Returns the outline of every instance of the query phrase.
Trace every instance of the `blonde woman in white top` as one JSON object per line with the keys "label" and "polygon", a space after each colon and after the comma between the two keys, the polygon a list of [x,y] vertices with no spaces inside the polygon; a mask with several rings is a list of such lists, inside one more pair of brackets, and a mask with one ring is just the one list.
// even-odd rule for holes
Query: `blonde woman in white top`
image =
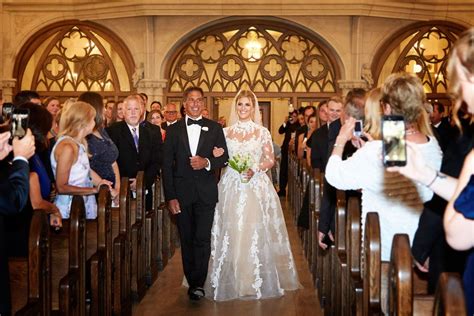
{"label": "blonde woman in white top", "polygon": [[[367,212],[378,212],[380,221],[382,250],[382,260],[386,261],[390,260],[390,252],[393,236],[397,233],[407,233],[412,241],[424,203],[432,197],[432,192],[427,188],[399,174],[386,172],[382,159],[382,142],[379,137],[368,142],[351,157],[343,161],[341,157],[345,143],[352,139],[355,120],[350,118],[343,125],[337,138],[333,151],[326,168],[326,177],[329,183],[340,190],[362,190],[362,220],[363,226]],[[384,115],[404,115],[406,123],[406,138],[415,144],[429,165],[434,169],[439,170],[441,163],[442,154],[437,142],[432,135],[427,114],[422,106],[426,99],[421,82],[418,78],[412,75],[399,73],[388,77],[382,89],[382,100]]]}

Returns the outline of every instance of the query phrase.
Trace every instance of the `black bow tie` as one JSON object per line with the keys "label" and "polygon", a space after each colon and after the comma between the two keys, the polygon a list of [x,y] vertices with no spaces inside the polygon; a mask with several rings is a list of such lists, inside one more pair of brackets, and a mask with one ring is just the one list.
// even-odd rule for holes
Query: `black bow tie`
{"label": "black bow tie", "polygon": [[204,125],[203,124],[203,120],[202,119],[196,120],[190,119],[192,118],[188,118],[187,123],[188,126],[190,126],[194,124],[196,124],[200,126]]}

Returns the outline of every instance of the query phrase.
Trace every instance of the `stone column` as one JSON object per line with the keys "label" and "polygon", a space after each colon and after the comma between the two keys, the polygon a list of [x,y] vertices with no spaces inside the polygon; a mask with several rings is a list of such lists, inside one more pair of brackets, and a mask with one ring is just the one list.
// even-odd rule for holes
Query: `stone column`
{"label": "stone column", "polygon": [[164,90],[167,86],[168,80],[164,79],[141,79],[137,85],[137,93],[145,93],[148,95],[149,105],[153,101],[157,101],[161,102],[164,107]]}
{"label": "stone column", "polygon": [[6,102],[12,102],[13,98],[13,89],[15,88],[16,84],[16,79],[4,79],[0,81],[2,93],[3,101]]}
{"label": "stone column", "polygon": [[362,88],[367,90],[371,88],[365,80],[338,80],[337,82],[338,86],[342,91],[342,96],[345,97],[350,90],[356,88]]}

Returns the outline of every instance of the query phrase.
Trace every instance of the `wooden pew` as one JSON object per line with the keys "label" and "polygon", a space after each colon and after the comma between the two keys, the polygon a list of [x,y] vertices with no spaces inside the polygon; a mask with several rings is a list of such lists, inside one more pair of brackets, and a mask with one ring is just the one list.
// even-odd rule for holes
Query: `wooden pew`
{"label": "wooden pew", "polygon": [[51,234],[51,246],[52,300],[51,307],[53,312],[58,312],[64,315],[86,315],[86,225],[84,201],[82,196],[74,196],[71,204],[70,219],[63,219],[63,229],[58,233]]}
{"label": "wooden pew", "polygon": [[[112,239],[112,226],[111,203],[111,196],[108,187],[102,186],[99,191],[98,200],[97,235],[91,237],[96,239],[96,253],[90,258],[91,296],[92,301],[90,311],[90,315],[111,315],[112,311],[112,275],[113,271],[112,260],[113,256]],[[89,237],[88,242],[88,247],[91,240]]]}
{"label": "wooden pew", "polygon": [[331,288],[331,296],[333,305],[336,315],[346,315],[348,311],[347,310],[348,300],[347,302],[348,294],[348,271],[346,247],[346,205],[345,192],[338,190],[337,193],[336,221],[335,249],[333,265],[333,285]]}
{"label": "wooden pew", "polygon": [[390,314],[399,315],[432,315],[433,311],[434,300],[433,296],[416,294],[414,290],[416,281],[408,235],[404,234],[396,234],[393,239],[392,243],[389,276],[389,308]]}
{"label": "wooden pew", "polygon": [[162,187],[160,178],[157,178],[155,182],[154,188],[153,207],[156,212],[157,232],[156,256],[157,268],[160,271],[164,269],[163,254],[163,217],[164,201],[164,197],[162,193],[163,188]]}
{"label": "wooden pew", "polygon": [[461,280],[458,274],[454,273],[449,273],[445,272],[440,275],[435,296],[433,315],[460,316],[467,316],[465,297]]}
{"label": "wooden pew", "polygon": [[159,240],[158,227],[158,219],[160,211],[159,207],[159,203],[157,203],[157,199],[160,199],[159,195],[160,185],[160,180],[161,179],[157,178],[154,184],[152,210],[147,210],[145,220],[145,226],[146,262],[146,269],[145,273],[146,277],[146,285],[151,286],[158,277],[158,244]]}
{"label": "wooden pew", "polygon": [[363,307],[364,315],[382,315],[381,302],[381,241],[379,217],[377,213],[371,212],[367,214],[364,229],[364,260],[363,287]]}
{"label": "wooden pew", "polygon": [[321,197],[320,188],[320,180],[318,174],[314,173],[312,176],[313,180],[312,189],[312,196],[310,196],[311,223],[311,261],[310,266],[311,272],[313,276],[313,281],[315,288],[319,288],[318,287],[319,280],[317,275],[318,257],[319,250],[318,239],[319,212],[320,210],[320,195]]}
{"label": "wooden pew", "polygon": [[132,310],[131,297],[131,231],[130,210],[129,179],[125,177],[121,179],[119,208],[112,209],[112,226],[113,248],[113,306],[113,315],[131,315]]}
{"label": "wooden pew", "polygon": [[355,197],[351,197],[348,202],[347,206],[346,227],[346,238],[348,274],[347,278],[348,282],[348,299],[346,312],[348,315],[361,316],[363,313],[363,283],[361,277],[361,255],[362,251],[361,246],[361,208],[359,200]]}
{"label": "wooden pew", "polygon": [[49,225],[46,213],[41,210],[34,210],[29,230],[28,253],[28,258],[9,258],[10,284],[12,303],[12,314],[21,315],[50,315],[51,305],[51,265],[50,239],[49,232]]}
{"label": "wooden pew", "polygon": [[135,203],[132,204],[131,209],[131,219],[132,223],[131,232],[131,251],[132,255],[131,260],[131,282],[132,298],[136,301],[140,301],[146,293],[146,279],[145,272],[146,268],[145,223],[145,194],[144,171],[138,171],[136,179],[136,198]]}

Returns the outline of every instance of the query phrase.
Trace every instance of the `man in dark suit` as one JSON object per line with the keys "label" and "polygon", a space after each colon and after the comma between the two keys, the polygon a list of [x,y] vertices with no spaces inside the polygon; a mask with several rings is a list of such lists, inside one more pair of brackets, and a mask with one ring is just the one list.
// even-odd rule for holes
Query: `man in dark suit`
{"label": "man in dark suit", "polygon": [[110,137],[117,147],[119,152],[119,156],[117,162],[121,176],[128,177],[131,182],[130,186],[132,190],[136,190],[136,176],[138,171],[145,171],[145,186],[148,193],[146,196],[146,207],[148,211],[151,207],[152,203],[152,192],[151,188],[158,174],[160,168],[162,157],[162,146],[161,133],[158,127],[140,121],[143,107],[141,105],[142,100],[136,95],[128,96],[124,101],[124,121],[115,123],[107,128],[106,130]]}
{"label": "man in dark suit", "polygon": [[[8,145],[8,140],[10,136],[10,132],[0,133],[0,226],[0,315],[10,315],[11,310],[9,277],[8,266],[8,257],[6,252],[5,237],[4,217],[17,214],[23,209],[27,202],[29,191],[29,169],[28,160],[34,154],[35,150],[34,139],[29,128],[26,135],[22,140],[16,139],[13,142],[13,146]],[[13,148],[14,159],[11,165],[4,160]]]}
{"label": "man in dark suit", "polygon": [[430,118],[434,133],[443,152],[445,151],[447,146],[450,141],[452,141],[455,136],[456,132],[456,128],[451,125],[447,117],[444,117],[444,110],[445,112],[444,105],[441,103],[436,101],[432,103],[432,107],[433,111],[430,114]]}
{"label": "man in dark suit", "polygon": [[176,104],[172,103],[168,103],[165,107],[163,114],[164,114],[165,122],[164,121],[161,125],[161,129],[162,128],[165,130],[171,125],[176,123],[177,121],[177,117],[178,111],[177,113],[177,108]]}
{"label": "man in dark suit", "polygon": [[[342,100],[338,97],[333,97],[327,101],[328,115],[328,124],[323,125],[315,131],[308,142],[310,148],[311,162],[312,169],[318,169],[322,172],[325,172],[326,165],[332,148],[329,148],[329,133],[332,123],[339,120],[341,116],[343,108]],[[319,245],[324,249],[326,248],[326,244],[322,243],[323,238],[331,231],[332,216],[335,212],[336,198],[336,189],[329,184],[324,177],[324,189],[323,198],[321,202],[321,216],[318,229]]]}
{"label": "man in dark suit", "polygon": [[[181,243],[181,249],[184,272],[189,286],[188,294],[191,300],[198,300],[205,295],[203,287],[207,275],[211,244],[211,231],[216,204],[218,200],[217,182],[213,170],[223,167],[228,159],[228,153],[222,127],[216,122],[203,118],[201,114],[203,106],[203,90],[197,87],[192,87],[185,90],[183,100],[187,113],[185,118],[168,127],[164,148],[163,175],[165,197],[171,213],[176,214]],[[224,149],[224,154],[216,159],[212,154],[215,147]]]}

